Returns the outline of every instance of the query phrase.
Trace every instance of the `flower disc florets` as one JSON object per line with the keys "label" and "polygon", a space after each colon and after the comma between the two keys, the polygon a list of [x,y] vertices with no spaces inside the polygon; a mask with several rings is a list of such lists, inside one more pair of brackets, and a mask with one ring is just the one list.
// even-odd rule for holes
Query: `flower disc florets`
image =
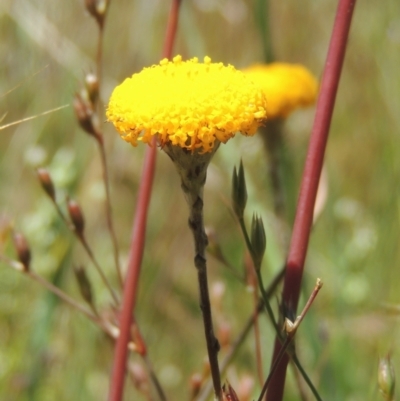
{"label": "flower disc florets", "polygon": [[242,73],[230,65],[225,66],[221,63],[212,63],[209,57],[204,57],[204,63],[200,63],[196,57],[184,62],[180,56],[176,56],[173,61],[163,60],[157,65],[147,68],[127,79],[113,90],[107,110],[108,121],[112,122],[124,140],[136,147],[138,140],[148,144],[155,134],[161,144],[170,143],[192,151],[197,149],[201,152],[211,152],[216,140],[224,143],[239,132],[245,135],[253,135],[266,118],[266,100],[261,89]]}
{"label": "flower disc florets", "polygon": [[242,70],[246,75],[262,88],[267,98],[267,117],[272,119],[277,118],[284,118],[297,108],[308,106],[314,103],[318,92],[318,82],[314,77],[306,68],[301,65],[275,62],[270,64],[255,64],[247,68]]}

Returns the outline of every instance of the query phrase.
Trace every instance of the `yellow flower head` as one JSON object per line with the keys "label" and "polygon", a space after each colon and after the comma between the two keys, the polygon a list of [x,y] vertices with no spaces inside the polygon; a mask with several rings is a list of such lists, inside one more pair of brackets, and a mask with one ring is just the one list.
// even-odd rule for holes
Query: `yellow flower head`
{"label": "yellow flower head", "polygon": [[275,118],[284,118],[297,108],[307,106],[314,103],[317,95],[318,87],[317,81],[309,71],[303,66],[294,64],[276,63],[272,63],[267,65],[259,64],[254,65],[242,70],[256,84],[261,86],[267,98],[267,117],[272,119]]}
{"label": "yellow flower head", "polygon": [[224,143],[239,132],[245,135],[253,135],[266,118],[266,101],[262,90],[255,85],[250,79],[230,65],[225,66],[221,63],[212,63],[209,57],[204,57],[204,63],[200,63],[196,57],[184,62],[180,56],[176,56],[173,61],[163,60],[157,65],[147,68],[127,79],[113,90],[106,113],[108,121],[112,122],[124,140],[136,146],[138,141],[150,144],[152,136],[157,135],[161,144],[170,143],[193,151],[197,149],[201,152],[211,152],[216,140]]}

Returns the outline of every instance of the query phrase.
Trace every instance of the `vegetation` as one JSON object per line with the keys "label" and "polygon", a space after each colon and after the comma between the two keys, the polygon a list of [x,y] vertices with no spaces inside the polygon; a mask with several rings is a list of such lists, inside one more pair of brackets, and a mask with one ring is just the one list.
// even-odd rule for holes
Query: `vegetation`
{"label": "vegetation", "polygon": [[[143,67],[158,63],[165,54],[164,40],[171,2],[111,0],[104,25],[90,14],[82,1],[64,2],[28,0],[4,0],[0,6],[0,142],[0,399],[5,400],[99,400],[107,397],[113,363],[115,328],[118,324],[114,304],[121,300],[122,292],[107,215],[102,158],[103,141],[108,166],[113,224],[119,249],[118,261],[125,276],[146,145],[133,148],[122,141],[111,124],[105,123],[105,109],[114,87]],[[376,400],[380,389],[389,400],[391,385],[381,381],[393,372],[381,359],[390,354],[395,373],[399,371],[398,345],[399,213],[398,205],[400,162],[397,133],[400,127],[398,66],[400,62],[400,3],[388,2],[384,8],[369,0],[356,5],[325,157],[319,213],[312,230],[298,310],[302,310],[319,277],[324,284],[296,334],[296,352],[301,363],[323,400]],[[239,136],[220,147],[208,169],[204,197],[204,218],[209,239],[207,262],[214,329],[221,346],[220,364],[255,310],[257,290],[248,250],[231,201],[233,169],[243,162],[248,196],[243,218],[251,237],[251,222],[262,218],[267,244],[260,272],[266,288],[278,276],[285,261],[315,108],[295,111],[276,127],[282,135],[279,150],[280,183],[284,192],[284,210],[277,208],[276,188],[270,181],[276,153],[268,153],[261,133],[249,138]],[[147,375],[149,363],[169,400],[190,399],[207,373],[206,351],[193,257],[193,241],[187,226],[188,210],[173,163],[162,152],[158,152],[135,315],[140,334],[136,333],[136,343],[146,347],[148,354],[131,352],[124,399],[160,399]],[[182,1],[173,53],[187,59],[207,56],[240,69],[269,59],[305,65],[317,78],[322,75],[337,4],[331,0],[316,2],[270,1],[266,9],[263,1],[195,1]],[[275,334],[268,316],[263,312],[239,348],[221,381],[228,380],[241,401],[257,399],[270,368]],[[90,73],[101,77],[100,96],[95,108],[102,139],[76,119],[87,112],[85,95],[93,89]],[[112,325],[101,328],[40,284],[41,277],[83,305],[82,289],[86,289],[86,309],[94,317],[98,313]],[[293,367],[289,368],[284,400],[315,399]],[[24,233],[32,256],[22,255],[32,274],[24,274],[10,267],[10,259],[16,260],[14,233]],[[44,170],[50,173],[60,211],[40,184],[47,183]],[[281,297],[281,284],[270,302],[276,317]],[[109,284],[96,272],[96,263],[102,267]],[[85,248],[85,241],[93,252],[95,264]],[[20,251],[24,246],[23,239],[17,238]],[[103,33],[99,48],[99,24]],[[73,225],[64,223],[60,213]],[[115,302],[108,286],[115,292]]]}

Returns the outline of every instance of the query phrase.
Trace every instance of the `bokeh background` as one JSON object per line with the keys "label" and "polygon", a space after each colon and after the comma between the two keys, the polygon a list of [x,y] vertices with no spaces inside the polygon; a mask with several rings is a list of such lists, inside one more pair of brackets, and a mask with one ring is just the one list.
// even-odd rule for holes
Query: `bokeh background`
{"label": "bokeh background", "polygon": [[[383,306],[400,304],[399,190],[400,156],[400,2],[364,0],[357,3],[325,160],[326,202],[313,230],[304,279],[302,303],[319,276],[325,285],[299,331],[297,349],[301,360],[325,400],[379,400],[377,381],[378,358],[390,352],[396,372],[400,372],[398,317]],[[62,205],[67,194],[77,199],[84,210],[89,241],[111,280],[117,286],[109,237],[106,228],[100,161],[95,142],[78,127],[71,105],[64,109],[0,131],[0,253],[14,256],[8,229],[11,224],[26,234],[33,252],[33,269],[79,299],[72,266],[79,263],[88,267],[100,308],[108,308],[110,299],[79,244],[60,221],[37,181],[35,167],[44,166],[51,172]],[[93,324],[32,281],[0,261],[0,399],[5,401],[106,400],[114,345]],[[136,318],[147,342],[154,367],[171,401],[189,399],[189,377],[204,367],[205,347],[197,297],[197,286],[192,259],[192,244],[187,225],[187,211],[176,174],[168,158],[159,151]],[[94,70],[98,28],[81,1],[1,0],[0,9],[0,126],[69,103],[82,85],[85,74]],[[214,229],[225,256],[238,272],[242,272],[245,247],[238,227],[230,212],[231,170],[243,158],[250,196],[246,216],[248,223],[254,210],[262,215],[268,234],[267,254],[263,269],[265,282],[270,282],[283,263],[286,253],[279,240],[279,225],[274,215],[267,156],[260,138],[236,138],[220,148],[210,167],[206,191],[206,224]],[[256,20],[256,2],[248,0],[184,0],[182,5],[175,51],[185,58],[208,55],[214,60],[242,67],[264,60],[263,44]],[[158,0],[136,1],[112,0],[105,28],[102,100],[105,104],[114,86],[133,73],[160,60],[170,2]],[[269,1],[270,38],[276,60],[302,64],[321,77],[337,1]],[[111,181],[113,210],[123,267],[126,260],[145,146],[133,148],[122,141],[109,124],[103,123]],[[252,311],[253,295],[229,270],[210,256],[209,267],[217,327],[227,327],[233,339]],[[315,109],[294,112],[285,123],[285,142],[295,170],[291,182],[297,192]],[[255,366],[254,337],[251,333],[228,372],[228,378],[236,389],[246,378],[254,379],[254,398],[259,390]],[[268,371],[274,335],[265,316],[260,319],[264,371]],[[285,400],[300,398],[290,369]],[[129,381],[125,399],[144,399]],[[140,359],[133,356],[130,363],[140,364]]]}

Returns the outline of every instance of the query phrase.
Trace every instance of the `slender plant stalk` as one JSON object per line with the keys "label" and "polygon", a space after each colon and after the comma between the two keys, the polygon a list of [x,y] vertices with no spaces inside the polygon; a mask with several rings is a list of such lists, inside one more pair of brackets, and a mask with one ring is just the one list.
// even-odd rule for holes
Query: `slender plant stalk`
{"label": "slender plant stalk", "polygon": [[130,331],[133,311],[135,306],[137,289],[139,280],[141,263],[143,254],[148,207],[150,202],[150,198],[155,166],[156,150],[155,142],[146,151],[141,183],[139,189],[138,200],[133,229],[128,264],[128,270],[125,282],[122,305],[122,309],[120,315],[120,333],[116,343],[114,358],[114,365],[112,375],[109,398],[110,401],[118,401],[122,400],[127,357],[128,353],[127,345],[129,342],[131,335]]}
{"label": "slender plant stalk", "polygon": [[[285,308],[295,312],[298,304],[302,277],[313,217],[313,212],[322,166],[337,90],[344,58],[347,40],[355,4],[355,0],[339,0],[337,12],[321,85],[320,94],[317,104],[317,108],[304,170],[292,236],[287,260],[282,302]],[[283,395],[287,365],[290,358],[286,353],[278,365],[269,385],[266,397],[267,401],[282,401]],[[278,337],[275,341],[272,366],[280,353],[282,346]]]}
{"label": "slender plant stalk", "polygon": [[[128,264],[128,270],[125,282],[123,295],[122,308],[120,315],[120,334],[116,343],[113,368],[110,386],[109,401],[122,401],[127,358],[127,346],[129,342],[132,317],[135,305],[145,238],[147,215],[150,201],[152,185],[154,177],[156,154],[156,142],[154,138],[151,145],[146,151],[141,182],[139,189],[137,206],[134,220],[130,250]],[[164,45],[163,57],[171,57],[173,45],[177,28],[180,0],[173,0],[168,23],[166,37]]]}
{"label": "slender plant stalk", "polygon": [[282,358],[285,354],[295,335],[297,330],[316,297],[318,293],[322,286],[322,282],[317,278],[317,282],[303,310],[300,315],[296,318],[295,322],[285,322],[286,336],[279,353],[272,366],[269,374],[265,382],[259,397],[257,401],[262,401],[265,393],[277,367]]}
{"label": "slender plant stalk", "polygon": [[205,252],[207,244],[207,237],[204,229],[203,208],[203,201],[199,196],[190,209],[189,225],[193,234],[195,245],[195,257],[194,261],[197,271],[200,296],[200,306],[202,313],[209,360],[215,395],[218,400],[222,401],[221,382],[217,355],[220,347],[219,343],[214,334],[213,328],[211,308],[208,286],[206,261]]}
{"label": "slender plant stalk", "polygon": [[[263,301],[262,306],[266,308],[269,317],[272,323],[275,330],[276,335],[281,344],[285,341],[277,322],[276,321],[269,301],[269,297],[264,288],[263,279],[261,273],[261,266],[255,266],[260,291],[262,296],[261,298]],[[321,401],[321,398],[318,393],[316,389],[308,375],[305,371],[300,362],[296,354],[293,349],[290,356],[293,362],[298,369],[301,374],[311,390],[317,400]],[[242,216],[239,221],[242,232],[245,239],[246,245],[249,251],[252,256],[254,265],[255,265],[254,258],[254,252],[252,246],[244,221]]]}
{"label": "slender plant stalk", "polygon": [[32,271],[27,271],[25,274],[61,299],[63,301],[77,310],[83,314],[91,320],[96,323],[99,321],[98,316],[94,315],[93,313],[80,303],[68,295],[56,286],[39,275]]}
{"label": "slender plant stalk", "polygon": [[[277,334],[279,336],[280,330],[274,316],[273,311],[268,298],[267,294],[266,294],[261,274],[260,269],[256,268],[257,277],[259,286],[264,303],[266,309],[272,323]],[[240,226],[248,249],[251,255],[254,261],[254,253],[248,233],[245,224],[243,217],[239,219]]]}
{"label": "slender plant stalk", "polygon": [[268,0],[255,0],[254,13],[255,20],[260,33],[264,55],[264,59],[266,63],[273,62],[274,58],[272,46],[271,35],[270,22],[271,22],[269,5],[270,5]]}
{"label": "slender plant stalk", "polygon": [[200,299],[200,308],[202,312],[204,330],[213,385],[216,400],[222,401],[222,389],[218,361],[219,343],[214,334],[210,299],[209,294],[207,273],[206,250],[208,243],[208,239],[205,231],[204,224],[203,209],[204,205],[203,198],[208,166],[215,152],[217,151],[219,144],[215,144],[211,152],[207,153],[192,152],[167,142],[163,148],[174,164],[181,179],[181,186],[187,203],[189,207],[189,226],[193,234],[195,251],[194,264],[197,270],[198,283]]}
{"label": "slender plant stalk", "polygon": [[103,282],[109,291],[111,295],[116,306],[120,303],[117,296],[106,276],[103,270],[95,257],[95,256],[83,233],[79,233],[75,230],[73,225],[68,221],[60,207],[54,198],[50,198],[58,214],[66,226],[76,237],[82,245],[101,278]]}
{"label": "slender plant stalk", "polygon": [[119,260],[119,247],[118,242],[113,224],[110,189],[108,172],[106,154],[104,143],[103,135],[99,134],[95,138],[98,144],[101,160],[103,179],[106,195],[106,200],[105,204],[106,208],[106,219],[108,228],[113,245],[113,249],[115,268],[117,272],[118,279],[121,287],[123,287],[123,279],[120,265]]}
{"label": "slender plant stalk", "polygon": [[0,260],[15,270],[19,271],[26,275],[33,280],[58,297],[67,304],[81,313],[98,325],[106,332],[110,334],[109,330],[106,330],[104,325],[102,325],[101,320],[98,314],[93,311],[93,313],[83,305],[67,294],[59,288],[44,278],[33,271],[29,270],[26,272],[20,262],[13,260],[8,258],[3,255],[0,255]]}
{"label": "slender plant stalk", "polygon": [[85,236],[82,234],[75,233],[77,237],[86,251],[99,274],[103,282],[109,291],[112,297],[116,307],[117,306],[119,305],[119,300],[116,293],[115,292],[106,276],[98,262],[92,250],[87,241]]}
{"label": "slender plant stalk", "polygon": [[[236,355],[240,347],[244,342],[255,322],[256,313],[258,316],[264,309],[264,300],[261,298],[259,298],[256,310],[251,315],[246,322],[244,326],[236,338],[232,343],[227,353],[222,360],[220,366],[220,370],[221,374],[225,373],[229,365],[232,361]],[[266,295],[267,293],[269,299],[273,295],[284,276],[284,268],[282,268],[280,272],[276,275],[274,279],[266,290]],[[212,389],[211,381],[208,381],[203,387],[195,401],[206,401],[209,397],[211,393]]]}
{"label": "slender plant stalk", "polygon": [[[119,258],[119,247],[113,223],[109,178],[106,154],[103,135],[100,131],[96,133],[98,134],[94,137],[98,145],[101,159],[102,173],[106,196],[105,205],[106,211],[106,220],[109,233],[111,238],[113,249],[114,262],[120,286],[123,287],[123,280]],[[103,57],[104,27],[106,17],[110,4],[110,0],[105,0],[103,16],[101,23],[98,24],[99,30],[96,57],[96,74],[99,85],[99,91],[100,91],[102,80],[102,69],[103,65],[102,61]],[[96,104],[96,110],[99,120],[103,109],[100,92]]]}
{"label": "slender plant stalk", "polygon": [[167,401],[167,399],[165,393],[157,376],[149,359],[147,355],[148,354],[144,355],[143,354],[143,359],[152,382],[153,383],[160,400],[163,401]]}
{"label": "slender plant stalk", "polygon": [[254,302],[254,334],[255,346],[256,362],[258,378],[260,382],[260,385],[262,385],[264,376],[263,372],[262,353],[261,346],[260,331],[258,315],[258,308],[259,294],[257,280],[253,266],[250,266],[250,277]]}

